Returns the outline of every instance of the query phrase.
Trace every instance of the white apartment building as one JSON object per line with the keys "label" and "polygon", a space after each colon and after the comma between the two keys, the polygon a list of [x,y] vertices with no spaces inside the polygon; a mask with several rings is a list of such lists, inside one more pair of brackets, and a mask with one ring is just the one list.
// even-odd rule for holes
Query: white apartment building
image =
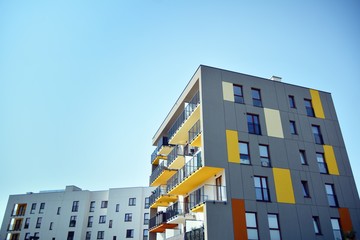
{"label": "white apartment building", "polygon": [[149,203],[149,197],[153,188],[144,187],[117,188],[101,191],[93,191],[83,190],[75,186],[67,186],[65,190],[42,191],[38,193],[29,193],[17,195],[10,195],[4,217],[0,232],[0,240],[29,240],[33,239],[60,240],[87,240],[104,239],[108,240],[131,239],[135,239],[144,240],[148,239]]}

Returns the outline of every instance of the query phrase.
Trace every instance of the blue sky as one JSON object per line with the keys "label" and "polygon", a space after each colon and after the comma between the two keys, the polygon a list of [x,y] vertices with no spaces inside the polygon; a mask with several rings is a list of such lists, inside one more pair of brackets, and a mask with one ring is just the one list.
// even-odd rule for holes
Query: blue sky
{"label": "blue sky", "polygon": [[331,92],[333,98],[358,187],[360,187],[360,165],[356,151],[358,144],[360,113],[356,108],[360,87],[360,3],[354,0],[338,1],[333,0],[305,1],[175,1],[158,0],[138,1],[40,1],[0,1],[0,223],[4,214],[8,195],[50,189],[62,189],[67,185],[76,185],[87,190],[99,190],[116,187],[137,186],[147,185],[150,172],[151,139],[155,132],[198,66],[203,64],[267,78],[273,75],[281,76],[285,82]]}

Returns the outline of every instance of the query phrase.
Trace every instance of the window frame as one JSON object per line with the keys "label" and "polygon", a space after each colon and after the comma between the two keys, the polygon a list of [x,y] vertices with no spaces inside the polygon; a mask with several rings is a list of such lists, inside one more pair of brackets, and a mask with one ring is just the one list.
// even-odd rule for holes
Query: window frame
{"label": "window frame", "polygon": [[[249,165],[251,164],[251,160],[250,153],[249,144],[248,142],[238,141],[238,147],[239,151],[240,163],[245,165]],[[242,149],[246,150],[248,152],[246,153],[242,152]],[[247,149],[242,148],[243,145]]]}
{"label": "window frame", "polygon": [[[278,214],[274,213],[269,213],[267,214],[268,220],[268,224],[270,235],[270,240],[272,239],[272,235],[271,232],[278,232],[278,238],[274,238],[277,239],[281,239],[279,240],[283,239],[281,237],[281,231],[280,227]],[[276,222],[277,227],[272,227],[270,222],[270,218],[269,217],[271,216],[275,216]]]}
{"label": "window frame", "polygon": [[149,224],[149,220],[150,214],[148,213],[144,213],[143,224],[144,225],[148,225]]}
{"label": "window frame", "polygon": [[124,220],[124,222],[132,222],[132,213],[125,213]]}
{"label": "window frame", "polygon": [[[338,207],[339,205],[337,197],[335,190],[334,184],[329,183],[325,183],[325,190],[327,197],[329,206],[332,207]],[[328,192],[328,189],[332,190],[331,191],[331,193]],[[326,187],[329,186],[329,188]]]}
{"label": "window frame", "polygon": [[[259,144],[259,150],[260,162],[262,167],[271,167],[271,161],[270,154],[269,145],[263,144]],[[266,150],[266,152],[267,156],[262,155],[262,153],[261,148],[267,149]],[[266,164],[263,163],[266,162]]]}
{"label": "window frame", "polygon": [[104,239],[105,232],[103,231],[98,231],[97,234],[97,239]]}
{"label": "window frame", "polygon": [[103,209],[108,207],[108,201],[106,200],[102,201],[101,202],[101,208]]}
{"label": "window frame", "polygon": [[91,201],[90,203],[89,212],[94,212],[95,208],[95,201]]}
{"label": "window frame", "polygon": [[320,125],[318,125],[312,124],[311,127],[315,143],[320,145],[324,145],[324,140],[321,132],[321,128]]}
{"label": "window frame", "polygon": [[149,209],[150,205],[150,197],[145,197],[144,204],[146,205],[144,207],[145,209]]}
{"label": "window frame", "polygon": [[303,149],[299,149],[299,151],[300,161],[301,165],[308,165],[306,154],[306,151]]}
{"label": "window frame", "polygon": [[[268,178],[264,176],[254,176],[254,184],[256,201],[268,202],[272,201],[270,199],[270,195],[268,185]],[[256,190],[260,190],[261,196],[261,198],[258,198],[258,191]],[[257,179],[259,179],[260,186],[257,186],[256,178]]]}
{"label": "window frame", "polygon": [[99,224],[106,224],[106,215],[100,215],[99,218]]}
{"label": "window frame", "polygon": [[318,152],[316,152],[316,158],[319,170],[320,173],[322,174],[326,174],[330,173],[328,171],[327,163],[326,162],[324,153]]}
{"label": "window frame", "polygon": [[[245,103],[244,100],[244,94],[242,85],[234,84],[233,84],[234,100],[235,104],[236,103],[244,104]],[[240,94],[237,94],[236,90],[234,89],[238,89],[240,90]]]}
{"label": "window frame", "polygon": [[311,99],[304,99],[304,104],[306,112],[306,115],[310,117],[315,117],[315,114],[313,106],[312,101]]}
{"label": "window frame", "polygon": [[91,228],[93,224],[94,216],[88,216],[88,220],[87,227],[90,228]]}
{"label": "window frame", "polygon": [[126,238],[134,238],[134,229],[127,229],[126,232]]}
{"label": "window frame", "polygon": [[[251,94],[253,105],[253,106],[258,107],[263,107],[261,94],[261,90],[257,88],[251,88]],[[254,96],[254,94],[256,94],[259,96]]]}
{"label": "window frame", "polygon": [[293,120],[289,120],[290,128],[290,134],[293,135],[298,135],[297,127],[296,126],[296,122]]}
{"label": "window frame", "polygon": [[45,206],[45,202],[41,202],[43,203],[40,203],[39,214],[43,214],[44,212]]}
{"label": "window frame", "polygon": [[36,223],[36,227],[34,228],[41,228],[42,218],[43,217],[38,217]]}
{"label": "window frame", "polygon": [[289,103],[290,108],[295,109],[296,109],[296,105],[295,98],[293,95],[288,95]]}
{"label": "window frame", "polygon": [[127,205],[132,206],[136,206],[136,198],[134,197],[130,198],[129,199],[129,204]]}
{"label": "window frame", "polygon": [[316,235],[322,235],[322,231],[320,221],[319,216],[312,216],[313,225],[314,231]]}
{"label": "window frame", "polygon": [[248,132],[249,134],[262,135],[262,133],[261,128],[259,115],[250,113],[247,113],[247,120]]}
{"label": "window frame", "polygon": [[72,212],[78,212],[79,205],[79,201],[73,201],[72,210]]}
{"label": "window frame", "polygon": [[308,181],[304,180],[301,180],[302,190],[304,198],[311,198],[308,184]]}
{"label": "window frame", "polygon": [[69,227],[76,227],[76,223],[77,217],[78,216],[74,215],[70,217]]}
{"label": "window frame", "polygon": [[[252,240],[255,239],[259,239],[258,224],[257,217],[257,213],[255,212],[245,212],[245,223],[248,237]],[[256,238],[250,238],[249,230],[255,231],[253,232],[255,233],[256,231]],[[256,226],[250,225],[250,221],[247,220],[250,220],[250,216],[253,216],[255,225]]]}

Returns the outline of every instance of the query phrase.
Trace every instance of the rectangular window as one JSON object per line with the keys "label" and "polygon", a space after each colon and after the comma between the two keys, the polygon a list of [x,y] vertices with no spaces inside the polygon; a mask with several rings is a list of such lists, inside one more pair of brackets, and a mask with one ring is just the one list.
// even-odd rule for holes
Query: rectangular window
{"label": "rectangular window", "polygon": [[313,216],[313,223],[314,231],[316,235],[320,235],[322,234],[321,232],[320,221],[318,216]]}
{"label": "rectangular window", "polygon": [[108,206],[108,201],[102,201],[101,204],[101,208],[107,208]]}
{"label": "rectangular window", "polygon": [[259,150],[260,156],[261,166],[265,167],[269,167],[271,166],[270,161],[269,150],[267,145],[259,145]]}
{"label": "rectangular window", "polygon": [[148,225],[149,221],[149,213],[144,213],[144,225]]}
{"label": "rectangular window", "polygon": [[259,239],[258,236],[257,222],[256,213],[246,212],[246,223],[248,239],[255,240]]}
{"label": "rectangular window", "polygon": [[69,227],[75,227],[76,226],[76,222],[77,216],[71,216],[70,218]]}
{"label": "rectangular window", "polygon": [[307,116],[313,117],[315,116],[314,111],[311,100],[307,99],[304,99],[305,108],[306,110]]}
{"label": "rectangular window", "polygon": [[34,214],[36,209],[36,203],[32,203],[30,214]]}
{"label": "rectangular window", "polygon": [[102,224],[106,223],[106,215],[103,215],[99,216],[99,223]]}
{"label": "rectangular window", "polygon": [[151,198],[147,197],[145,199],[145,209],[148,209],[150,206],[150,199]]}
{"label": "rectangular window", "polygon": [[249,133],[254,134],[261,135],[261,129],[259,120],[259,116],[254,114],[247,114],[247,118],[248,130]]}
{"label": "rectangular window", "polygon": [[312,130],[316,145],[317,144],[322,144],[320,145],[324,144],[323,138],[321,133],[320,126],[316,125],[312,125]]}
{"label": "rectangular window", "polygon": [[294,96],[290,95],[289,96],[289,102],[290,108],[296,108],[295,101],[295,100]]}
{"label": "rectangular window", "polygon": [[144,229],[143,232],[143,240],[148,240],[148,229]]}
{"label": "rectangular window", "polygon": [[254,181],[256,196],[256,200],[261,201],[270,201],[269,192],[267,185],[267,177],[262,177],[256,176],[254,177]]}
{"label": "rectangular window", "polygon": [[113,220],[109,220],[109,228],[113,228],[112,227]]}
{"label": "rectangular window", "polygon": [[53,230],[53,222],[50,222],[49,230]]}
{"label": "rectangular window", "polygon": [[120,204],[116,204],[116,212],[119,212],[120,208]]}
{"label": "rectangular window", "polygon": [[295,121],[290,120],[289,124],[290,122],[290,133],[293,135],[297,135],[297,131]]}
{"label": "rectangular window", "polygon": [[88,222],[87,227],[90,227],[88,228],[92,227],[93,223],[93,216],[89,216],[88,218]]}
{"label": "rectangular window", "polygon": [[342,240],[341,227],[340,229],[339,219],[337,218],[331,218],[331,223],[334,236],[334,239],[337,240]]}
{"label": "rectangular window", "polygon": [[242,86],[238,85],[233,84],[235,85],[233,85],[234,97],[234,101],[237,103],[242,103],[243,105],[244,101],[243,92]]}
{"label": "rectangular window", "polygon": [[60,215],[61,209],[61,207],[58,207],[57,211],[57,215]]}
{"label": "rectangular window", "polygon": [[317,161],[320,173],[322,173],[327,174],[328,172],[327,166],[325,161],[324,158],[324,154],[322,153],[316,153]]}
{"label": "rectangular window", "polygon": [[261,98],[260,89],[258,89],[252,88],[251,91],[252,95],[253,105],[258,107],[262,107],[262,102]]}
{"label": "rectangular window", "polygon": [[40,228],[41,227],[42,217],[38,217],[37,220],[36,224],[36,228]]}
{"label": "rectangular window", "polygon": [[25,238],[23,239],[28,240],[30,239],[30,233],[28,231],[25,235]]}
{"label": "rectangular window", "polygon": [[309,190],[308,186],[308,182],[306,181],[301,181],[302,186],[303,196],[306,198],[310,198]]}
{"label": "rectangular window", "polygon": [[98,231],[97,234],[97,239],[104,239],[104,231]]}
{"label": "rectangular window", "polygon": [[67,240],[74,240],[74,231],[69,231],[68,233]]}
{"label": "rectangular window", "polygon": [[72,210],[72,212],[78,212],[79,202],[80,201],[73,201]]}
{"label": "rectangular window", "polygon": [[125,216],[125,220],[123,221],[127,222],[131,222],[132,220],[132,213],[126,213]]}
{"label": "rectangular window", "polygon": [[25,220],[24,229],[28,229],[29,227],[30,222],[30,218],[26,218]]}
{"label": "rectangular window", "polygon": [[325,188],[328,200],[329,206],[333,207],[337,207],[338,205],[338,203],[336,195],[334,189],[334,185],[332,184],[325,184]]}
{"label": "rectangular window", "polygon": [[243,164],[250,164],[250,160],[249,147],[247,142],[239,142],[238,145],[239,150],[240,154],[240,163]]}
{"label": "rectangular window", "polygon": [[40,206],[39,210],[39,214],[40,214],[44,213],[45,205],[45,203],[41,203]]}
{"label": "rectangular window", "polygon": [[299,150],[301,164],[303,165],[307,165],[307,162],[305,150]]}
{"label": "rectangular window", "polygon": [[133,238],[134,236],[134,230],[132,229],[127,229],[126,232],[126,238]]}
{"label": "rectangular window", "polygon": [[270,233],[270,240],[281,240],[280,229],[278,219],[278,215],[276,214],[268,214],[268,221]]}
{"label": "rectangular window", "polygon": [[129,198],[129,206],[136,206],[136,198]]}
{"label": "rectangular window", "polygon": [[89,211],[92,212],[94,212],[95,208],[95,201],[91,201],[90,203],[90,207]]}
{"label": "rectangular window", "polygon": [[86,234],[86,239],[84,240],[91,240],[91,231],[87,231]]}

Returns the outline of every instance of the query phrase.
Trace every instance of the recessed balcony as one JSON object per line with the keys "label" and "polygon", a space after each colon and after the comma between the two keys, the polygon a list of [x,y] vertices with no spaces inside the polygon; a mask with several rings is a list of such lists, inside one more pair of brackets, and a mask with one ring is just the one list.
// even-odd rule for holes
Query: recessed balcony
{"label": "recessed balcony", "polygon": [[202,133],[200,121],[199,119],[192,127],[189,131],[188,133],[189,135],[189,144],[194,147],[201,147],[201,133]]}
{"label": "recessed balcony", "polygon": [[173,148],[173,145],[170,145],[168,142],[168,138],[164,136],[160,138],[157,144],[157,148],[158,152],[157,153],[158,155],[162,155],[165,156],[169,154]]}
{"label": "recessed balcony", "polygon": [[189,207],[192,212],[203,212],[203,210],[204,206],[207,201],[218,202],[227,203],[226,186],[216,185],[205,185],[190,193],[189,198],[190,198]]}
{"label": "recessed balcony", "polygon": [[171,169],[180,169],[184,166],[185,162],[185,155],[184,146],[180,145],[177,146],[176,145],[168,155],[167,157],[168,159],[168,167]]}
{"label": "recessed balcony", "polygon": [[160,233],[165,232],[166,229],[172,229],[177,227],[178,225],[179,224],[167,223],[166,212],[158,212],[154,217],[149,220],[149,232]]}
{"label": "recessed balcony", "polygon": [[156,208],[160,206],[162,207],[166,207],[169,206],[170,203],[173,202],[177,201],[178,197],[174,195],[171,195],[167,194],[167,186],[165,185],[161,185],[155,189],[150,197],[150,208]]}
{"label": "recessed balcony", "polygon": [[150,177],[150,186],[157,186],[166,184],[170,177],[172,177],[176,172],[176,170],[170,169],[167,166],[167,161],[164,161],[158,165],[153,172]]}
{"label": "recessed balcony", "polygon": [[167,221],[169,223],[185,224],[185,221],[188,220],[195,220],[195,216],[192,214],[190,214],[189,207],[189,203],[183,202],[176,202],[174,203],[166,209]]}

